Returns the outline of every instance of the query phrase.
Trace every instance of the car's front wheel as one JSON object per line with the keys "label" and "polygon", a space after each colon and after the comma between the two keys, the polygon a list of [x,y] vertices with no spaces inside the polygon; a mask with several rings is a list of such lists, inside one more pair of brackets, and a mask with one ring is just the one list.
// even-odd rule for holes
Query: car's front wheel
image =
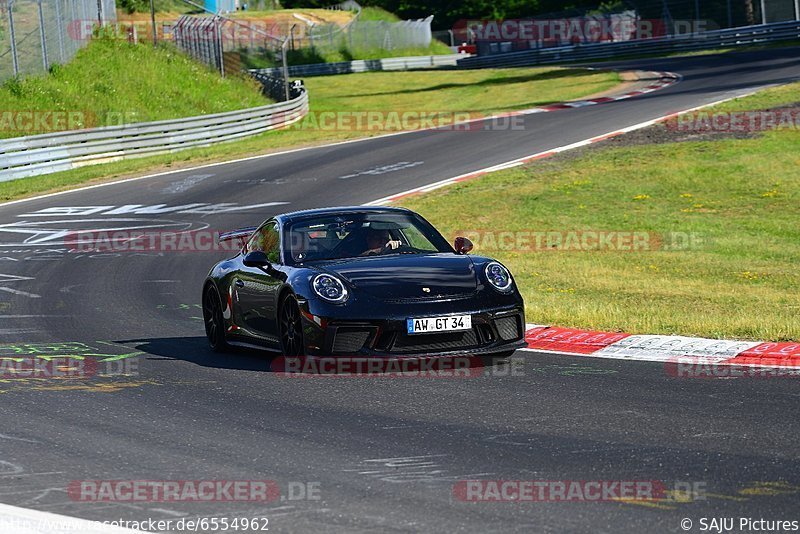
{"label": "car's front wheel", "polygon": [[218,293],[216,289],[213,285],[209,285],[206,289],[203,296],[203,313],[206,333],[209,345],[214,352],[224,352],[230,349],[225,339],[225,328],[221,301]]}
{"label": "car's front wheel", "polygon": [[282,299],[279,313],[280,323],[281,348],[284,356],[289,357],[299,357],[304,355],[304,348],[302,327],[302,323],[299,306],[295,296],[288,294]]}

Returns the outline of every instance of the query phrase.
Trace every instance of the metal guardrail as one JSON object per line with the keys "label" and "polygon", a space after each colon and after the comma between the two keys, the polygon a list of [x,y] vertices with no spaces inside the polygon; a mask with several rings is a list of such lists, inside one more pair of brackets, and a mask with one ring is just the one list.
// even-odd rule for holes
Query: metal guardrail
{"label": "metal guardrail", "polygon": [[[380,71],[389,71],[434,68],[449,66],[455,67],[459,60],[469,56],[465,54],[451,54],[449,55],[419,56],[366,60],[358,60],[346,62],[329,63],[289,66],[289,75],[293,77],[302,77],[328,75]],[[253,74],[259,73],[277,77],[283,76],[280,68],[272,68],[270,69],[260,69],[249,71]]]}
{"label": "metal guardrail", "polygon": [[288,101],[250,109],[170,120],[53,133],[0,140],[0,182],[72,169],[82,166],[170,152],[242,138],[286,126],[304,117],[308,111],[308,94],[302,85],[296,84],[293,88],[293,98]]}
{"label": "metal guardrail", "polygon": [[612,58],[633,55],[662,54],[667,53],[763,44],[800,39],[800,20],[760,25],[659,38],[634,40],[606,43],[598,43],[552,48],[542,48],[484,56],[471,57],[458,61],[458,68],[513,67]]}

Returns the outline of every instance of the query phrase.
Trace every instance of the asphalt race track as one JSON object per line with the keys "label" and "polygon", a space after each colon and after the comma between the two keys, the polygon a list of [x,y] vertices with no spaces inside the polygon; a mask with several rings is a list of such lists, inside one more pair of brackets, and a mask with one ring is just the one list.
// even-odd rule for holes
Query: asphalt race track
{"label": "asphalt race track", "polygon": [[[208,167],[0,206],[0,357],[30,354],[72,354],[100,360],[104,372],[126,371],[134,376],[97,376],[75,381],[0,380],[0,503],[97,520],[198,517],[269,517],[271,531],[284,532],[681,532],[680,520],[690,518],[697,533],[701,517],[742,517],[795,520],[800,497],[800,455],[798,451],[800,392],[794,379],[693,380],[672,378],[658,363],[600,360],[517,352],[511,363],[489,368],[477,378],[285,378],[269,372],[269,357],[245,351],[220,358],[207,349],[199,305],[201,285],[208,270],[225,252],[86,254],[66,252],[65,235],[83,229],[227,230],[259,223],[276,212],[323,206],[357,204],[578,141],[765,86],[800,79],[800,48],[712,56],[632,61],[615,67],[678,72],[684,80],[663,90],[624,101],[524,117],[524,131],[418,132]],[[454,496],[454,484],[464,480],[658,480],[669,488],[693,485],[701,498],[648,503],[602,502],[465,503]],[[274,502],[80,502],[66,492],[71,481],[90,480],[274,480],[284,495]],[[301,498],[300,484],[316,498]]]}

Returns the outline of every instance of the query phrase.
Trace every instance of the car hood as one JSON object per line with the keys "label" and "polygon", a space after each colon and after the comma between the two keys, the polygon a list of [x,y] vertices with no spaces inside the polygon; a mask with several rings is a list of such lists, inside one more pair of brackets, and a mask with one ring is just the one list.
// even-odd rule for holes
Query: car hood
{"label": "car hood", "polygon": [[431,298],[467,295],[475,292],[477,288],[477,281],[473,264],[469,257],[448,253],[439,254],[403,254],[341,260],[318,266],[323,270],[333,273],[346,280],[357,291],[362,291],[373,296],[384,299]]}

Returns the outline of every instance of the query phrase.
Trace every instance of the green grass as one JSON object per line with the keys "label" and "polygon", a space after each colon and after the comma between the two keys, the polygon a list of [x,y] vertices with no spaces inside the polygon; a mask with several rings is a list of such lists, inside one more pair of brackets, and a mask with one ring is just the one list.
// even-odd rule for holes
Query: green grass
{"label": "green grass", "polygon": [[[259,86],[254,80],[235,77],[221,78],[217,73],[183,55],[169,45],[162,45],[155,49],[148,44],[132,45],[121,39],[106,37],[94,40],[66,65],[53,67],[51,74],[8,80],[0,86],[0,110],[51,111],[79,112],[83,115],[77,127],[91,127],[119,123],[121,117],[126,117],[128,121],[143,122],[228,111],[268,104],[270,101],[261,95]],[[12,137],[40,133],[9,129],[0,131],[0,137]]]}
{"label": "green grass", "polygon": [[[357,60],[376,59],[383,59],[397,57],[424,56],[431,55],[445,55],[451,53],[450,49],[444,44],[434,39],[429,47],[396,48],[389,50],[379,48],[343,47],[336,49],[305,48],[287,51],[287,61],[290,66],[324,63],[333,63]],[[262,54],[257,56],[242,54],[242,61],[250,68],[267,68],[280,66],[279,58],[274,55],[266,55]]]}
{"label": "green grass", "polygon": [[[528,322],[604,330],[766,340],[800,340],[800,145],[800,130],[779,130],[753,138],[679,142],[592,149],[584,154],[539,162],[405,200],[402,204],[420,212],[450,236],[464,230],[525,231],[602,231],[680,232],[699,236],[703,241],[683,251],[537,251],[523,245],[517,248],[494,246],[483,233],[474,252],[496,256],[513,270],[524,297]],[[800,84],[792,84],[725,104],[713,111],[733,111],[763,109],[800,101]]]}
{"label": "green grass", "polygon": [[[443,55],[451,53],[450,49],[444,44],[434,39],[428,47],[420,47],[396,48],[389,50],[381,48],[365,48],[356,46],[352,48],[343,48],[338,50],[324,51],[318,51],[319,56],[324,60],[321,62],[335,62],[372,59],[383,59],[397,57],[404,57],[434,55]],[[290,64],[304,64],[299,58],[296,62],[290,60]]]}
{"label": "green grass", "polygon": [[[380,72],[308,78],[306,82],[310,95],[312,113],[327,111],[388,111],[471,112],[483,114],[530,107],[564,99],[578,98],[610,89],[620,82],[616,73],[547,67],[465,71],[446,71]],[[305,146],[386,133],[379,131],[314,129],[312,124],[306,122],[298,127],[268,133],[231,143],[167,154],[79,168],[70,171],[0,183],[0,200],[7,200],[122,177],[207,162],[266,153],[290,147]]]}
{"label": "green grass", "polygon": [[363,7],[359,20],[364,21],[374,21],[397,22],[401,20],[398,16],[380,7]]}
{"label": "green grass", "polygon": [[317,111],[335,111],[386,110],[467,111],[489,114],[574,99],[613,88],[620,80],[618,73],[544,67],[538,68],[493,69],[461,71],[451,70],[438,70],[403,72],[378,72],[309,78],[305,80]]}
{"label": "green grass", "polygon": [[[344,46],[337,48],[306,48],[288,51],[287,60],[289,65],[301,65],[323,63],[330,63],[360,60],[433,55],[444,55],[452,53],[448,46],[434,38],[428,47],[395,48],[390,50],[379,48],[367,48],[356,46],[352,47]],[[255,60],[259,63],[249,62],[256,65],[251,68],[262,68],[279,66],[278,57],[265,57]]]}

